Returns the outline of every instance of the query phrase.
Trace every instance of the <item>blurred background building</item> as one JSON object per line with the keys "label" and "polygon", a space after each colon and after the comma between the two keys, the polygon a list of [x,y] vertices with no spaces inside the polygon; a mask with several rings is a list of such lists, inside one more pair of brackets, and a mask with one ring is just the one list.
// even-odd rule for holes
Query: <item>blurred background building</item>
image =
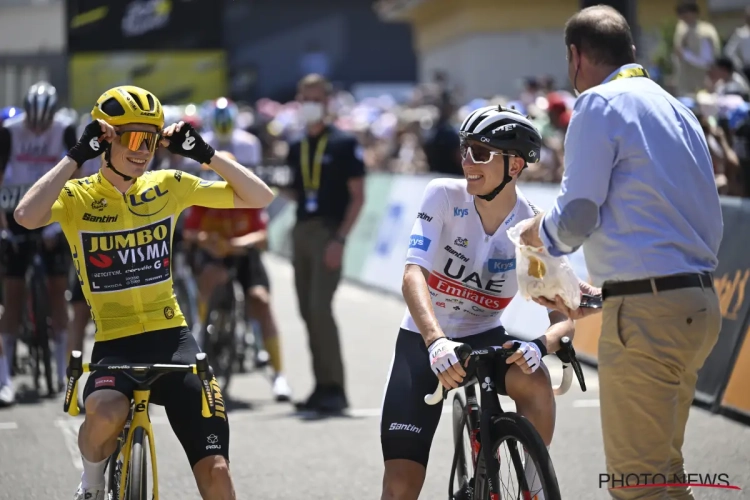
{"label": "blurred background building", "polygon": [[[368,169],[398,173],[460,173],[460,166],[450,159],[456,126],[469,111],[486,104],[511,104],[534,118],[546,138],[542,159],[524,175],[527,181],[560,182],[565,132],[574,101],[568,83],[562,25],[579,8],[604,2],[622,11],[634,29],[639,58],[655,80],[680,97],[701,118],[714,155],[717,187],[724,195],[750,196],[750,170],[747,72],[750,68],[750,14],[747,0],[535,0],[531,3],[506,0],[11,0],[0,0],[0,106],[18,105],[31,82],[46,78],[57,87],[66,106],[84,116],[104,89],[129,82],[153,90],[170,109],[170,118],[179,119],[193,112],[200,118],[214,98],[227,95],[241,106],[238,125],[257,134],[264,143],[269,166],[283,158],[285,141],[299,130],[294,87],[301,76],[314,71],[330,78],[337,89],[332,101],[339,127],[355,132],[365,148]],[[709,43],[709,53],[698,62],[683,54],[691,43]],[[683,10],[689,3],[698,8],[697,24]]]}

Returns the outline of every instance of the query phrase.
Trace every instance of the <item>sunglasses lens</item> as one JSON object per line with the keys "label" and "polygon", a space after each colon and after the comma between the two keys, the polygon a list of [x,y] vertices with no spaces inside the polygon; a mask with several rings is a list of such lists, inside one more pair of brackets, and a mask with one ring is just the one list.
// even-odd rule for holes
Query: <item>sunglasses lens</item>
{"label": "sunglasses lens", "polygon": [[145,142],[147,147],[150,152],[154,152],[158,143],[159,134],[153,132],[133,131],[122,132],[120,141],[122,145],[133,151],[138,151],[143,143]]}
{"label": "sunglasses lens", "polygon": [[490,161],[491,157],[491,151],[487,149],[477,145],[471,147],[472,156],[475,162],[480,163],[485,163]]}

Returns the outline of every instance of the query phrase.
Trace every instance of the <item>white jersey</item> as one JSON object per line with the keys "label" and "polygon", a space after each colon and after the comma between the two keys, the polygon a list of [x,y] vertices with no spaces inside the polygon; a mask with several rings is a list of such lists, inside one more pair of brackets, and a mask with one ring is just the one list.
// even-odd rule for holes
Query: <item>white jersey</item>
{"label": "white jersey", "polygon": [[64,132],[71,122],[55,117],[51,125],[46,131],[39,135],[27,129],[24,123],[25,113],[4,122],[3,127],[9,130],[11,138],[11,148],[8,162],[5,169],[2,182],[3,186],[30,185],[34,183],[61,161],[67,152],[67,148],[64,142]]}
{"label": "white jersey", "polygon": [[[523,220],[531,218],[539,211],[516,189],[518,199],[514,208],[493,235],[486,235],[473,202],[473,196],[467,193],[467,180],[440,178],[431,181],[426,187],[419,213],[413,227],[405,264],[416,264],[429,271],[428,285],[434,311],[441,328],[448,337],[457,338],[478,334],[502,325],[501,315],[518,291],[516,272],[515,248],[507,235],[507,230]],[[418,328],[407,308],[401,327],[418,333]]]}
{"label": "white jersey", "polygon": [[[235,128],[232,133],[232,136],[228,144],[220,143],[213,131],[207,131],[201,134],[205,142],[211,146],[217,151],[228,151],[234,155],[238,163],[251,169],[261,164],[262,156],[262,150],[260,142],[258,138],[252,134],[241,129]],[[209,180],[220,179],[216,173],[211,170],[201,170],[200,166],[195,162],[188,160],[190,166],[185,169],[198,169],[194,173],[202,178]]]}

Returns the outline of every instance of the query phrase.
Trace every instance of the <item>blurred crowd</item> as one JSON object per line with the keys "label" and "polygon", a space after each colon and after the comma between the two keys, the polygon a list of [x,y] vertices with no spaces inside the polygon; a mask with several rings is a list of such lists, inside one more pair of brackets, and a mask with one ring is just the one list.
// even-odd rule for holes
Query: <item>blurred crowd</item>
{"label": "blurred crowd", "polygon": [[[431,82],[414,86],[409,96],[400,99],[391,94],[357,99],[351,92],[340,90],[333,93],[328,110],[338,127],[356,135],[364,149],[364,160],[368,171],[406,174],[435,173],[446,175],[462,175],[457,131],[464,117],[481,106],[500,104],[517,109],[531,118],[542,132],[544,142],[540,161],[532,165],[523,173],[522,181],[557,183],[562,179],[565,135],[575,101],[573,93],[556,86],[554,79],[548,76],[527,77],[518,96],[462,96],[461,90],[452,85],[444,72],[437,71]],[[652,67],[652,76],[665,86],[696,114],[703,125],[714,162],[716,184],[720,194],[750,198],[750,33],[750,6],[744,21],[724,44],[712,24],[703,20],[696,2],[688,0],[680,3],[676,11],[677,20],[671,45],[671,84],[656,67]],[[284,103],[261,98],[255,104],[239,103],[235,126],[255,134],[261,141],[265,166],[283,165],[289,141],[303,131],[299,102],[293,101]],[[186,120],[198,128],[206,128],[215,100],[202,103],[166,106],[167,122]],[[175,158],[160,157],[155,168],[179,168]],[[73,119],[77,119],[73,110],[61,110]],[[82,127],[89,116],[82,116]]]}

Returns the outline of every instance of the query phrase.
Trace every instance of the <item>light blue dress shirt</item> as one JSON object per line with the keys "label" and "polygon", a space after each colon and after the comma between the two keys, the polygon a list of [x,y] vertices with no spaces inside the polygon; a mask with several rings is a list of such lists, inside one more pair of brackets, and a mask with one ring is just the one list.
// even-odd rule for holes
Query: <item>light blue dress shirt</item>
{"label": "light blue dress shirt", "polygon": [[627,281],[683,273],[714,271],[723,231],[723,220],[708,146],[699,122],[690,110],[649,78],[639,77],[613,79],[621,70],[641,66],[627,65],[614,72],[600,85],[587,90],[577,98],[565,141],[565,170],[560,192],[553,207],[544,217],[540,230],[540,237],[551,255],[559,256],[573,252],[582,246],[590,278],[597,287],[606,281]]}

